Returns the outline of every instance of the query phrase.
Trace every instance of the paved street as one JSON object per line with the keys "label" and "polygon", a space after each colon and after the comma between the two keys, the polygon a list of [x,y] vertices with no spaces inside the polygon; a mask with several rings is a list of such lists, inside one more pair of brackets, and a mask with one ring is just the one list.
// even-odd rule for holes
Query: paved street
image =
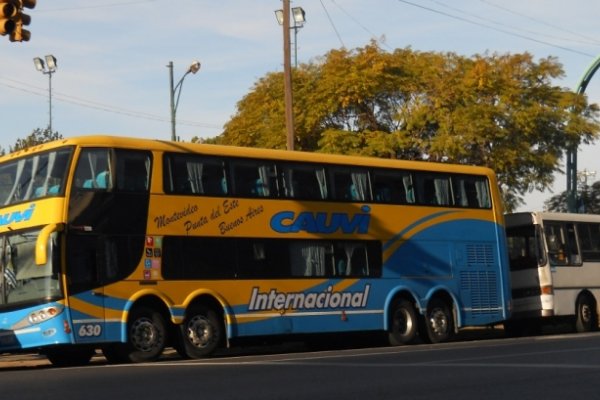
{"label": "paved street", "polygon": [[164,359],[159,362],[129,365],[108,365],[99,360],[86,367],[66,368],[7,368],[0,372],[0,383],[3,399],[38,400],[50,398],[72,399],[141,398],[148,400],[162,400],[175,396],[179,399],[234,399],[257,400],[294,399],[329,400],[334,398],[391,400],[406,399],[487,399],[584,399],[597,398],[597,377],[600,370],[600,333],[551,335],[513,339],[476,340],[430,345],[359,348],[312,352],[304,351],[222,356],[199,360]]}
{"label": "paved street", "polygon": [[[6,354],[0,355],[0,369],[30,368],[51,367],[50,363],[46,357],[31,353],[33,354]],[[223,351],[221,355],[230,356],[256,354],[269,354],[307,350],[302,344],[295,342],[286,344],[273,346],[256,346],[243,348],[235,348]],[[502,338],[504,335],[501,325],[496,327],[468,328],[461,331],[455,341],[460,341],[481,340],[493,338]],[[178,359],[178,355],[171,349],[167,349],[161,359],[168,360]],[[99,351],[96,356],[91,360],[93,364],[107,363]],[[358,347],[364,346],[364,343],[356,342]]]}

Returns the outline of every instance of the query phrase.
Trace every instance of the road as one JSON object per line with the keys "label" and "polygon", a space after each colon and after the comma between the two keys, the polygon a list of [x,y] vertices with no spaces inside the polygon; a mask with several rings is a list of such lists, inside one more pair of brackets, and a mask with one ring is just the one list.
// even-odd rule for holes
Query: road
{"label": "road", "polygon": [[428,399],[561,399],[598,398],[600,390],[596,380],[600,373],[600,333],[555,335],[514,339],[498,339],[415,346],[366,348],[333,351],[231,356],[192,361],[168,358],[152,364],[110,365],[97,361],[89,366],[79,368],[21,367],[0,369],[0,390],[3,399],[104,399],[139,398],[144,400],[163,399],[312,399]]}

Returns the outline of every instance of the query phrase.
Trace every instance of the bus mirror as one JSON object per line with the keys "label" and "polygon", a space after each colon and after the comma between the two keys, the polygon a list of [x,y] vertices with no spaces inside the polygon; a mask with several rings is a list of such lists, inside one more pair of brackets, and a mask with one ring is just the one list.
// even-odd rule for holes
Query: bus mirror
{"label": "bus mirror", "polygon": [[46,264],[48,256],[47,251],[48,242],[50,235],[54,232],[62,230],[62,224],[49,224],[43,228],[40,232],[36,242],[35,255],[35,261],[36,265],[42,266]]}

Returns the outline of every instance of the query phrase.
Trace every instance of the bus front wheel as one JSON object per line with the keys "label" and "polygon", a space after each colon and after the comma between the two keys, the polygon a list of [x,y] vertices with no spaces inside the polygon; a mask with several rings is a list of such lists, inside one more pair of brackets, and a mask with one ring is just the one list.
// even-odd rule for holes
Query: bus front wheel
{"label": "bus front wheel", "polygon": [[431,343],[440,343],[450,340],[454,332],[454,325],[453,318],[450,306],[444,301],[435,297],[429,303],[424,320],[424,334],[422,338],[425,341]]}
{"label": "bus front wheel", "polygon": [[388,341],[390,345],[395,346],[412,343],[415,339],[417,335],[417,319],[416,312],[411,302],[405,299],[396,299],[392,304],[390,318],[390,329],[388,335]]}
{"label": "bus front wheel", "polygon": [[59,347],[46,350],[45,354],[48,359],[53,365],[58,367],[81,366],[88,364],[95,353],[95,349],[91,348],[72,347],[68,348]]}
{"label": "bus front wheel", "polygon": [[216,350],[220,343],[223,335],[223,328],[217,313],[212,308],[202,305],[192,307],[187,311],[185,320],[181,326],[181,339],[182,351],[185,356],[195,359],[205,357],[211,354]]}
{"label": "bus front wheel", "polygon": [[135,362],[147,362],[156,360],[162,353],[165,347],[167,334],[165,321],[162,315],[158,312],[148,307],[141,306],[135,308],[131,311],[128,326],[128,335],[127,342],[121,350],[121,357],[124,361]]}

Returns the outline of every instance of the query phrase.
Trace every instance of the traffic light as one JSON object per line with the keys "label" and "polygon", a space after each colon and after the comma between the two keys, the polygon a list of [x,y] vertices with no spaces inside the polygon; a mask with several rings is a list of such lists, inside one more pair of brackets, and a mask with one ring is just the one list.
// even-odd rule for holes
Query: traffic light
{"label": "traffic light", "polygon": [[31,21],[31,17],[28,15],[23,13],[23,8],[34,8],[36,4],[36,0],[0,0],[0,35],[9,35],[10,41],[15,42],[27,41],[31,38],[31,33],[22,27],[29,25]]}
{"label": "traffic light", "polygon": [[36,4],[36,0],[15,0],[18,4],[18,8],[17,13],[14,18],[15,23],[15,27],[14,31],[10,35],[10,41],[15,42],[29,41],[31,34],[27,29],[23,29],[23,25],[28,26],[31,21],[31,17],[28,15],[23,13],[23,8],[33,9]]}
{"label": "traffic light", "polygon": [[12,34],[16,28],[16,24],[14,19],[17,14],[17,9],[16,2],[11,0],[0,0],[0,35]]}

